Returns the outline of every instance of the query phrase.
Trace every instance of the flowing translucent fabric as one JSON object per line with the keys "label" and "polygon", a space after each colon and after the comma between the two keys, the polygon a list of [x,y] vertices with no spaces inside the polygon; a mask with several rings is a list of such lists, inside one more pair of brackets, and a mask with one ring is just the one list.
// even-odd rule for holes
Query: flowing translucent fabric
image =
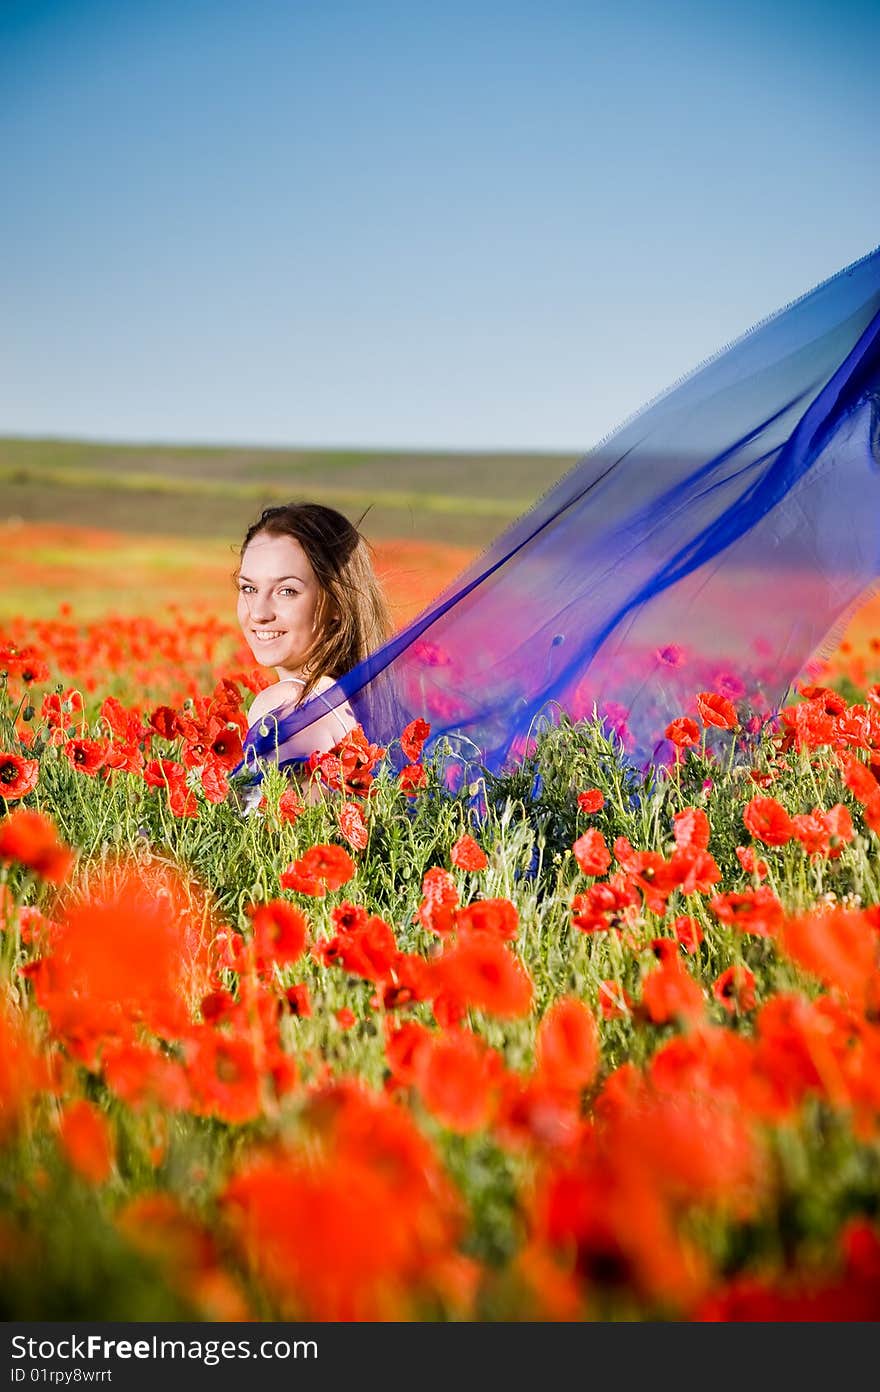
{"label": "flowing translucent fabric", "polygon": [[[603,716],[631,758],[642,765],[669,760],[673,749],[663,734],[671,719],[694,712],[696,693],[711,690],[730,698],[753,729],[779,708],[796,677],[880,575],[880,248],[763,322],[634,416],[585,457],[406,627],[324,693],[331,707],[348,699],[371,741],[388,746],[416,716],[431,724],[426,753],[448,736],[447,783],[454,788],[479,765],[496,773],[510,767],[529,750],[542,718]],[[245,755],[293,763],[311,753],[308,726],[327,706],[312,702],[279,708],[267,734],[254,727],[247,736]]]}

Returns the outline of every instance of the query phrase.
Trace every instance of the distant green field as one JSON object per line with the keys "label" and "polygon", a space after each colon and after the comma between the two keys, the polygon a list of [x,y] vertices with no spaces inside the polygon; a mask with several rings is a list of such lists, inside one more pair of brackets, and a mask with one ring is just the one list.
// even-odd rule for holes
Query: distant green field
{"label": "distant green field", "polygon": [[199,536],[235,536],[264,506],[294,498],[325,502],[356,520],[367,511],[364,529],[372,538],[412,538],[477,547],[484,545],[547,490],[576,461],[573,455],[314,450],[99,444],[79,441],[0,438],[0,516],[83,525],[131,532]]}

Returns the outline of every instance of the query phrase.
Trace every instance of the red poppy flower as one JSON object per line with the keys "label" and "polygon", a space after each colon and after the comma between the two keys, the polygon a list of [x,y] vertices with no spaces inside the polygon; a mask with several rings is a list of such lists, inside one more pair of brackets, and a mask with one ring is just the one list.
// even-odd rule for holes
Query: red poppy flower
{"label": "red poppy flower", "polygon": [[221,929],[216,932],[213,941],[213,947],[219,967],[239,972],[243,970],[247,959],[247,944],[245,938],[239,933],[226,929]]}
{"label": "red poppy flower", "polygon": [[[337,754],[328,751],[323,753],[316,751],[309,758],[306,765],[306,774],[311,775],[317,772],[321,780],[330,788],[340,792],[343,788],[343,773],[342,764]],[[356,789],[346,788],[345,792],[356,792]]]}
{"label": "red poppy flower", "polygon": [[39,760],[28,760],[13,754],[0,753],[0,798],[10,802],[24,797],[36,787],[39,774]]}
{"label": "red poppy flower", "polygon": [[286,900],[274,899],[265,904],[248,906],[247,912],[253,924],[254,944],[258,966],[262,968],[273,963],[286,965],[298,959],[305,950],[307,931],[307,922],[303,914]]}
{"label": "red poppy flower", "polygon": [[222,803],[227,797],[229,790],[229,783],[223,765],[210,759],[202,768],[201,781],[203,790],[208,801],[214,804]]}
{"label": "red poppy flower", "polygon": [[235,724],[215,717],[210,723],[206,742],[211,757],[227,770],[232,770],[242,761],[243,749],[240,731]]}
{"label": "red poppy flower", "polygon": [[[321,898],[326,890],[335,890],[352,878],[357,868],[344,848],[331,844],[320,844],[310,848],[281,875],[280,883],[283,888],[294,888],[303,893],[316,894]],[[319,889],[303,886],[319,884]]]}
{"label": "red poppy flower", "polygon": [[41,659],[34,657],[23,666],[20,673],[21,678],[25,684],[29,685],[35,682],[43,682],[49,677],[50,671],[49,665]]}
{"label": "red poppy flower", "polygon": [[398,776],[398,786],[405,796],[410,797],[416,796],[417,790],[425,786],[427,779],[426,771],[421,763],[412,763],[405,766]]}
{"label": "red poppy flower", "polygon": [[442,1124],[459,1133],[471,1133],[487,1125],[493,1113],[503,1072],[500,1056],[473,1033],[463,1030],[431,1036],[415,1057],[416,1083],[426,1107]]}
{"label": "red poppy flower", "polygon": [[743,821],[747,829],[755,839],[771,846],[781,846],[787,844],[793,833],[792,821],[786,810],[773,798],[756,794],[749,802],[743,812]]}
{"label": "red poppy flower", "polygon": [[864,1009],[880,965],[880,932],[868,914],[861,911],[833,908],[810,912],[787,919],[780,932],[780,944],[786,955],[826,984],[835,987],[859,1007]]}
{"label": "red poppy flower", "polygon": [[303,803],[296,789],[291,787],[285,790],[279,799],[278,808],[278,816],[281,821],[293,825],[303,810]]}
{"label": "red poppy flower", "polygon": [[666,937],[659,937],[651,940],[650,948],[654,956],[661,964],[678,959],[680,948],[677,939]]}
{"label": "red poppy flower", "polygon": [[455,909],[459,902],[458,890],[450,873],[443,868],[433,867],[426,872],[422,885],[422,902],[413,917],[415,922],[420,922],[425,929],[441,935],[451,933],[455,926]]}
{"label": "red poppy flower", "polygon": [[846,709],[846,698],[840,693],[830,688],[819,685],[801,684],[798,689],[808,703],[818,703],[822,710],[831,715],[839,714]]}
{"label": "red poppy flower", "polygon": [[355,849],[363,850],[367,847],[369,836],[368,827],[361,807],[356,803],[349,801],[343,804],[339,811],[339,826],[344,836]]}
{"label": "red poppy flower", "polygon": [[780,713],[780,717],[796,749],[800,750],[817,748],[823,745],[830,745],[834,741],[835,731],[835,722],[833,714],[827,711],[821,704],[810,701],[806,701],[784,708]]}
{"label": "red poppy flower", "polygon": [[518,935],[519,925],[518,911],[510,900],[502,898],[478,899],[455,913],[455,926],[459,934],[474,933],[485,933],[506,941],[514,941]]}
{"label": "red poppy flower", "polygon": [[591,876],[602,876],[608,869],[611,862],[611,853],[601,832],[597,829],[591,828],[578,838],[572,846],[572,851],[583,874]]}
{"label": "red poppy flower", "polygon": [[187,771],[184,765],[177,761],[165,758],[153,758],[146,764],[143,774],[144,782],[149,786],[170,788],[179,783],[186,784]]}
{"label": "red poppy flower", "polygon": [[651,1083],[662,1092],[680,1096],[686,1093],[700,1094],[704,1097],[731,1098],[738,1104],[747,1105],[746,1094],[752,1082],[753,1056],[753,1041],[727,1029],[703,1023],[698,1030],[686,1035],[677,1035],[663,1043],[652,1056],[648,1068]]}
{"label": "red poppy flower", "polygon": [[386,1018],[385,1027],[385,1050],[387,1063],[395,1084],[401,1087],[407,1087],[416,1082],[418,1075],[418,1060],[419,1052],[431,1044],[433,1034],[422,1022],[408,1021],[398,1026],[390,1019]]}
{"label": "red poppy flower", "polygon": [[284,998],[291,1014],[297,1017],[306,1018],[312,1016],[312,1010],[308,986],[304,983],[297,983],[286,990]]}
{"label": "red poppy flower", "polygon": [[742,964],[736,963],[719,975],[713,985],[712,992],[715,999],[719,1001],[730,1014],[747,1013],[755,1007],[755,978],[752,972]]}
{"label": "red poppy flower", "polygon": [[369,743],[361,726],[357,725],[351,730],[326,754],[316,753],[311,756],[306,766],[309,775],[316,770],[328,787],[351,795],[366,796],[372,791],[374,780],[374,769],[386,752],[385,748]]}
{"label": "red poppy flower", "polygon": [[169,790],[168,805],[173,815],[180,818],[198,816],[198,803],[193,791],[180,782]]}
{"label": "red poppy flower", "polygon": [[430,733],[431,725],[423,719],[417,717],[405,727],[400,738],[401,747],[408,760],[413,764],[419,761],[424,743]]}
{"label": "red poppy flower", "polygon": [[222,989],[217,989],[204,996],[200,1003],[201,1018],[207,1023],[215,1024],[232,1018],[238,1012],[238,1005],[233,995],[229,991]]}
{"label": "red poppy flower", "polygon": [[698,920],[690,916],[684,915],[676,918],[673,926],[677,942],[691,955],[695,953],[705,937]]}
{"label": "red poppy flower", "polygon": [[463,834],[452,847],[450,854],[451,863],[457,868],[467,871],[478,871],[487,867],[488,859],[485,853],[473,837],[467,834]]}
{"label": "red poppy flower", "polygon": [[584,932],[617,930],[632,917],[639,903],[639,894],[626,880],[625,876],[615,875],[608,881],[592,885],[586,892],[575,895],[571,905],[573,926]]}
{"label": "red poppy flower", "polygon": [[207,1025],[193,1026],[184,1046],[189,1081],[192,1089],[191,1109],[196,1115],[212,1116],[232,1124],[238,1124],[256,1119],[262,1112],[260,1077],[255,1058],[253,1040],[249,1037],[228,1036]]}
{"label": "red poppy flower", "polygon": [[689,717],[680,717],[670,723],[665,730],[665,737],[680,749],[684,749],[698,745],[700,741],[700,730],[695,721]]}
{"label": "red poppy flower", "polygon": [[298,862],[294,862],[280,875],[279,880],[280,887],[304,895],[317,898],[323,898],[328,890],[325,881],[314,875],[310,875],[303,872],[298,868]]}
{"label": "red poppy flower", "polygon": [[738,719],[735,707],[729,699],[715,692],[702,692],[697,695],[696,700],[698,711],[705,725],[730,730],[736,728],[738,724]]}
{"label": "red poppy flower", "polygon": [[609,1020],[623,1018],[629,1014],[633,1006],[633,1002],[629,994],[619,982],[613,979],[609,979],[599,982],[597,1007],[603,1019]]}
{"label": "red poppy flower", "polygon": [[496,937],[486,934],[472,934],[431,963],[432,995],[448,995],[458,999],[463,1004],[501,1017],[510,1018],[528,1015],[534,998],[532,982],[521,962]]}
{"label": "red poppy flower", "polygon": [[68,905],[51,938],[49,954],[41,959],[33,981],[36,1000],[49,1017],[53,1031],[82,1060],[91,1066],[98,1045],[104,1036],[129,1037],[142,1025],[168,1039],[179,1038],[188,1026],[187,994],[202,977],[201,948],[194,935],[205,931],[202,913],[188,908],[188,888],[169,872],[147,876],[141,867],[109,871],[98,883],[90,882],[90,899],[75,899]]}
{"label": "red poppy flower", "polygon": [[[49,936],[54,928],[54,922],[43,914],[35,906],[20,906],[17,911],[18,923],[21,943],[26,946],[40,947],[47,943]],[[0,895],[0,923],[6,918],[7,925],[13,921],[16,913],[15,901],[8,887],[3,887],[4,893]]]}
{"label": "red poppy flower", "polygon": [[627,1299],[640,1298],[651,1306],[686,1311],[705,1288],[707,1275],[693,1244],[677,1231],[667,1197],[658,1181],[662,1168],[632,1162],[632,1156],[639,1153],[648,1126],[642,1122],[635,1136],[598,1137],[578,1165],[566,1164],[545,1167],[530,1203],[534,1233],[565,1270],[575,1270],[582,1283],[582,1298],[590,1294],[626,1292]]}
{"label": "red poppy flower", "polygon": [[120,741],[138,743],[149,730],[143,726],[137,713],[126,709],[118,699],[108,695],[101,704],[99,714],[106,722],[112,734]]}
{"label": "red poppy flower", "polygon": [[371,915],[365,921],[349,931],[340,933],[316,945],[316,954],[327,966],[337,966],[350,973],[381,984],[387,982],[400,955],[391,926],[377,915]]}
{"label": "red poppy flower", "polygon": [[370,917],[368,910],[362,906],[354,904],[347,900],[343,900],[331,910],[331,919],[338,931],[343,932],[351,932],[364,926]]}
{"label": "red poppy flower", "polygon": [[166,705],[161,705],[152,712],[149,718],[149,725],[163,738],[170,740],[177,738],[182,732],[181,720],[178,712]]}
{"label": "red poppy flower", "polygon": [[821,857],[827,855],[830,850],[830,838],[822,818],[812,813],[794,814],[791,819],[794,837],[811,857]]}
{"label": "red poppy flower", "polygon": [[379,1321],[439,1308],[450,1263],[462,1234],[461,1201],[442,1169],[433,1149],[406,1111],[381,1094],[365,1097],[366,1089],[337,1085],[319,1090],[303,1123],[309,1128],[301,1146],[250,1154],[221,1197],[228,1228],[241,1244],[243,1256],[283,1318],[340,1321]]}
{"label": "red poppy flower", "polygon": [[736,846],[736,855],[744,871],[748,874],[754,875],[759,879],[765,878],[768,873],[768,864],[762,859],[757,858],[753,847]]}
{"label": "red poppy flower", "polygon": [[32,1100],[51,1085],[51,1077],[46,1057],[35,1050],[19,1011],[12,1012],[5,1004],[0,1004],[0,1139],[6,1140],[25,1117]]}
{"label": "red poppy flower", "polygon": [[308,849],[298,862],[304,873],[318,877],[324,880],[330,890],[336,890],[353,877],[357,868],[344,848],[334,844],[318,844]]}
{"label": "red poppy flower", "polygon": [[59,1137],[61,1145],[70,1166],[90,1184],[97,1185],[104,1183],[111,1174],[114,1161],[114,1145],[106,1114],[99,1110],[94,1104],[83,1099],[79,1099],[64,1105],[59,1118]]}
{"label": "red poppy flower", "polygon": [[49,674],[49,668],[36,648],[30,645],[20,646],[8,643],[0,646],[0,672],[5,672],[9,675],[20,677],[26,684],[45,680]]}
{"label": "red poppy flower", "polygon": [[7,818],[0,822],[0,861],[15,861],[22,864],[50,882],[59,883],[63,882],[73,860],[73,852],[59,841],[53,823],[41,813],[27,809],[21,808],[13,811]]}
{"label": "red poppy flower", "polygon": [[587,1087],[594,1081],[599,1065],[599,1042],[595,1019],[583,1002],[573,997],[561,997],[549,1008],[542,1018],[537,1032],[535,1052],[539,1077],[547,1085],[564,1089],[578,1090]]}
{"label": "red poppy flower", "polygon": [[668,863],[668,875],[678,886],[682,894],[706,893],[721,880],[721,872],[712,854],[705,850],[677,847],[673,852]]}
{"label": "red poppy flower", "polygon": [[694,807],[686,807],[674,814],[673,821],[673,833],[676,846],[682,849],[707,850],[710,834],[710,827],[707,815],[703,809]]}
{"label": "red poppy flower", "polygon": [[857,756],[850,754],[841,754],[840,761],[845,783],[856,799],[864,805],[872,804],[880,794],[880,784],[870,768],[865,765]]}
{"label": "red poppy flower", "polygon": [[624,871],[628,883],[640,890],[646,907],[659,915],[665,912],[668,898],[681,882],[682,875],[672,862],[667,862],[660,853],[652,851],[635,851],[626,837],[617,837],[614,843],[614,854]]}
{"label": "red poppy flower", "polygon": [[103,766],[109,745],[106,739],[95,740],[83,738],[68,740],[64,747],[64,753],[71,765],[81,772],[90,776],[95,776]]}
{"label": "red poppy flower", "polygon": [[52,728],[59,728],[70,723],[68,718],[83,712],[83,701],[82,694],[74,688],[69,688],[61,694],[54,692],[45,694],[41,704],[41,715]]}
{"label": "red poppy flower", "polygon": [[784,913],[782,905],[770,888],[763,885],[758,888],[739,893],[731,892],[713,898],[709,905],[721,921],[730,924],[740,931],[757,936],[769,936],[780,926]]}
{"label": "red poppy flower", "polygon": [[356,1022],[356,1016],[350,1007],[342,1007],[336,1010],[335,1015],[336,1020],[342,1029],[347,1030],[353,1027]]}
{"label": "red poppy flower", "polygon": [[[433,996],[432,1008],[435,1021],[443,1029],[453,1029],[462,1024],[467,1016],[467,1008],[459,998],[450,993],[440,993]],[[426,992],[426,999],[430,996],[430,985]]]}
{"label": "red poppy flower", "polygon": [[592,814],[602,809],[605,804],[605,797],[599,789],[591,789],[586,791],[579,793],[577,797],[577,804],[580,811],[586,815]]}
{"label": "red poppy flower", "polygon": [[144,756],[139,744],[132,742],[127,743],[112,743],[107,750],[104,766],[108,773],[119,770],[141,774],[145,766]]}
{"label": "red poppy flower", "polygon": [[558,1088],[544,1082],[537,1073],[526,1079],[517,1074],[508,1074],[502,1081],[501,1095],[493,1124],[494,1134],[505,1148],[520,1149],[524,1146],[537,1147],[546,1152],[565,1152],[576,1144],[581,1128],[579,1090]]}
{"label": "red poppy flower", "polygon": [[834,859],[839,858],[844,845],[852,842],[855,834],[851,816],[848,808],[843,804],[837,803],[826,812],[821,814],[829,837],[829,858]]}
{"label": "red poppy flower", "polygon": [[642,987],[642,1003],[650,1019],[657,1024],[664,1024],[677,1019],[682,1019],[694,1022],[702,1017],[704,1006],[703,990],[676,959],[660,966],[645,977]]}
{"label": "red poppy flower", "polygon": [[381,990],[370,998],[371,1008],[392,1011],[420,1001],[429,999],[431,986],[429,965],[420,954],[400,952],[395,956]]}

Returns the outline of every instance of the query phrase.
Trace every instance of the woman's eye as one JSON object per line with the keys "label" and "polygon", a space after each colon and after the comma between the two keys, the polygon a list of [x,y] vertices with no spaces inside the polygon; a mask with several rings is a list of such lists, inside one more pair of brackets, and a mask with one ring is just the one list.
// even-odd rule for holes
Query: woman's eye
{"label": "woman's eye", "polygon": [[280,592],[284,594],[287,594],[295,596],[298,592],[291,588],[285,586]]}

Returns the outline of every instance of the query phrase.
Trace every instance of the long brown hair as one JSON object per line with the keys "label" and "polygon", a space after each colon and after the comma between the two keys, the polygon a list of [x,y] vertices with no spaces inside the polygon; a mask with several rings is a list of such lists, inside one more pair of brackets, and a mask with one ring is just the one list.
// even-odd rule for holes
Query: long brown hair
{"label": "long brown hair", "polygon": [[305,681],[301,700],[307,699],[321,675],[342,676],[388,639],[393,628],[388,603],[374,571],[371,548],[356,526],[337,510],[315,503],[291,503],[265,508],[258,519],[249,526],[240,548],[240,564],[249,543],[260,533],[294,538],[303,547],[320,587],[316,611],[316,636],[307,651],[301,667]]}

